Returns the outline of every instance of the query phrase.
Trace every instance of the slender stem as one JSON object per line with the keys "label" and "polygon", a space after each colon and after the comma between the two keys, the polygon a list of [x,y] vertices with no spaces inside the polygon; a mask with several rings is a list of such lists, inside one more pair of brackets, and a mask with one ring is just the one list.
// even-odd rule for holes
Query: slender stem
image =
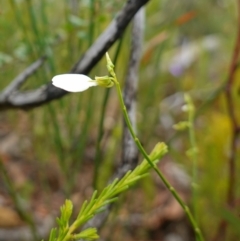
{"label": "slender stem", "polygon": [[88,37],[89,45],[90,47],[93,41],[95,28],[95,18],[96,20],[95,11],[95,0],[90,0],[90,21],[89,30]]}
{"label": "slender stem", "polygon": [[117,89],[117,92],[121,107],[123,112],[124,118],[131,134],[131,135],[139,150],[147,161],[148,161],[149,165],[152,167],[163,182],[167,188],[172,194],[183,209],[185,212],[194,229],[196,236],[198,241],[203,241],[204,239],[201,232],[189,208],[188,207],[181,198],[177,192],[174,188],[167,180],[161,172],[157,167],[155,163],[154,165],[151,160],[141,144],[139,140],[135,134],[130,121],[128,114],[126,110],[126,107],[124,103],[121,91],[120,85],[114,72],[112,71],[111,73],[112,77]]}
{"label": "slender stem", "polygon": [[21,28],[21,30],[23,33],[23,42],[27,44],[30,50],[30,55],[34,60],[37,57],[39,57],[35,50],[33,45],[30,40],[28,28],[27,29],[25,22],[24,24],[23,18],[21,12],[18,8],[16,1],[12,0],[10,0],[11,8],[12,6],[12,11],[13,11],[15,15],[16,21],[17,26]]}
{"label": "slender stem", "polygon": [[196,219],[197,219],[197,196],[198,194],[197,189],[197,175],[198,177],[197,168],[197,156],[196,143],[194,131],[193,126],[193,122],[190,122],[189,132],[189,136],[191,145],[192,150],[193,148],[192,162],[193,160],[192,173],[192,179],[193,179],[192,183],[193,197],[193,212]]}
{"label": "slender stem", "polygon": [[193,199],[193,216],[194,214],[196,221],[197,219],[197,197],[198,193],[197,188],[197,180],[198,176],[197,169],[197,159],[198,161],[197,152],[197,147],[194,129],[194,125],[195,109],[191,99],[189,95],[189,99],[187,96],[186,101],[189,107],[188,115],[189,131],[189,137],[191,148],[191,158],[193,163],[192,164],[192,181]]}

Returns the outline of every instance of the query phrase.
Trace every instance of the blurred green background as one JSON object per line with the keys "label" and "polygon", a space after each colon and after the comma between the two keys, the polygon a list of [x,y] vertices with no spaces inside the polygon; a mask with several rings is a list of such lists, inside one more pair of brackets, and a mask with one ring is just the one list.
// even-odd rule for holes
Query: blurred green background
{"label": "blurred green background", "polygon": [[[207,241],[216,234],[219,223],[222,219],[228,220],[229,226],[226,240],[238,240],[240,223],[239,218],[240,207],[238,199],[235,211],[227,211],[226,198],[228,187],[228,165],[231,137],[231,125],[226,107],[226,100],[222,90],[227,77],[237,31],[237,0],[206,0],[160,1],[152,0],[146,6],[145,34],[140,67],[137,103],[137,115],[138,135],[147,151],[150,151],[156,142],[164,140],[169,146],[168,158],[180,165],[191,178],[192,174],[192,160],[185,153],[191,147],[187,131],[178,132],[171,127],[180,121],[187,120],[187,114],[181,110],[184,104],[183,93],[188,93],[192,98],[196,108],[195,131],[198,150],[197,211],[197,218]],[[41,187],[38,196],[51,197],[54,184],[49,189],[49,178],[45,177],[46,172],[58,172],[56,190],[62,189],[65,197],[73,195],[80,186],[91,185],[93,173],[99,124],[105,88],[93,88],[81,94],[69,94],[63,98],[29,111],[7,110],[0,113],[1,132],[16,135],[21,140],[9,148],[13,150],[17,149],[16,154],[11,155],[0,148],[1,155],[6,164],[13,160],[20,159],[27,164],[34,174],[30,174],[22,184],[17,186],[17,192],[25,199],[31,199]],[[103,31],[125,3],[118,0],[75,0],[69,1],[65,0],[10,0],[1,2],[0,15],[0,69],[1,73],[0,89],[4,88],[29,65],[44,54],[48,55],[47,62],[23,85],[22,90],[34,89],[50,82],[54,75],[68,72],[88,48]],[[104,118],[104,135],[101,144],[101,158],[98,172],[97,187],[102,190],[111,176],[121,156],[121,142],[122,116],[114,88],[110,93]],[[120,45],[120,49],[116,63],[116,73],[120,82],[124,82],[130,50],[130,25],[126,30],[122,38],[108,52],[113,60]],[[235,106],[239,103],[240,72],[237,68],[234,79],[233,94]],[[105,58],[90,72],[90,77],[106,75]],[[148,196],[154,195],[153,183],[149,178],[139,184]],[[240,183],[237,175],[236,196],[240,197]],[[240,113],[236,107],[235,111],[238,117]],[[88,184],[79,184],[80,178],[84,182]],[[237,163],[236,167],[239,174],[240,167]],[[2,138],[1,144],[7,140]],[[78,174],[85,172],[85,176]],[[13,183],[17,182],[14,176]]]}

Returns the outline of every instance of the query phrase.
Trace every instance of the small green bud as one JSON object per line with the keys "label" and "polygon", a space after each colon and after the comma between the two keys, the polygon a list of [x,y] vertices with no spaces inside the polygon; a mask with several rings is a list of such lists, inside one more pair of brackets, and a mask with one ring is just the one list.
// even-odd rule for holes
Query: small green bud
{"label": "small green bud", "polygon": [[195,110],[193,102],[191,96],[188,94],[184,94],[184,99],[186,103],[186,104],[183,108],[182,107],[183,111],[188,112],[194,112]]}
{"label": "small green bud", "polygon": [[95,76],[95,80],[97,84],[98,85],[102,87],[109,88],[113,86],[114,84],[114,83],[111,77],[107,76],[100,76],[102,77]]}
{"label": "small green bud", "polygon": [[191,185],[194,189],[200,188],[198,187],[200,186],[196,183],[192,182]]}
{"label": "small green bud", "polygon": [[157,143],[152,151],[150,155],[150,159],[153,160],[158,160],[164,155],[168,152],[168,148],[166,144],[163,142],[159,142],[161,143]]}
{"label": "small green bud", "polygon": [[106,52],[107,67],[108,70],[111,75],[113,75],[111,74],[115,72],[113,72],[114,66],[114,65],[111,60],[108,54],[108,52]]}
{"label": "small green bud", "polygon": [[188,103],[192,102],[191,98],[189,94],[185,93],[184,95],[184,99],[186,103]]}
{"label": "small green bud", "polygon": [[99,237],[97,233],[97,229],[95,228],[88,228],[84,230],[78,234],[75,234],[73,237],[74,240],[77,240],[82,239],[90,241],[94,240],[99,239]]}
{"label": "small green bud", "polygon": [[173,128],[178,131],[181,131],[186,129],[189,128],[190,124],[188,121],[182,121],[178,123],[174,125],[173,124]]}
{"label": "small green bud", "polygon": [[67,199],[62,207],[60,208],[61,212],[61,219],[65,221],[68,221],[70,218],[72,214],[73,209],[73,205],[71,201],[72,200],[69,200]]}
{"label": "small green bud", "polygon": [[198,154],[198,149],[195,147],[191,148],[190,149],[186,151],[186,155],[190,157],[191,157],[196,154]]}

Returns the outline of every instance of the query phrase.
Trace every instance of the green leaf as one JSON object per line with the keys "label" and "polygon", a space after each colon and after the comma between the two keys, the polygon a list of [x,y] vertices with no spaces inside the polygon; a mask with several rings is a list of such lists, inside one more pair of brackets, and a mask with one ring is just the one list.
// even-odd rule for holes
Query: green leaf
{"label": "green leaf", "polygon": [[70,200],[66,200],[64,205],[62,206],[60,210],[61,210],[61,216],[59,220],[58,221],[59,225],[62,226],[67,226],[68,224],[68,222],[71,216],[73,208],[72,202]]}
{"label": "green leaf", "polygon": [[88,201],[86,200],[85,200],[82,206],[78,215],[77,219],[81,217],[83,214],[87,205]]}
{"label": "green leaf", "polygon": [[97,233],[97,229],[95,228],[89,228],[85,230],[84,230],[78,234],[74,235],[74,239],[77,240],[81,239],[88,240],[90,241],[95,240],[99,238],[99,235]]}
{"label": "green leaf", "polygon": [[57,235],[57,229],[55,228],[53,228],[50,233],[49,241],[54,241],[56,239]]}
{"label": "green leaf", "polygon": [[109,199],[104,202],[104,205],[106,205],[114,202],[118,200],[118,197],[114,197],[116,198]]}
{"label": "green leaf", "polygon": [[182,121],[178,123],[174,125],[173,124],[173,128],[178,131],[182,131],[187,129],[188,128],[189,128],[190,123],[187,121]]}

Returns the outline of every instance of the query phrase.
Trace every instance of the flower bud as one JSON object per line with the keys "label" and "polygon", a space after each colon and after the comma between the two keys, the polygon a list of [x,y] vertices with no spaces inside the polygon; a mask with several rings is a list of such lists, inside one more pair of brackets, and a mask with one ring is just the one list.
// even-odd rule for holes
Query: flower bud
{"label": "flower bud", "polygon": [[111,77],[107,76],[100,76],[102,77],[95,76],[95,80],[97,84],[98,85],[102,87],[109,88],[113,86],[114,84],[113,79],[112,81]]}
{"label": "flower bud", "polygon": [[107,67],[108,70],[111,75],[112,75],[114,67],[114,65],[111,60],[107,52],[106,53]]}

